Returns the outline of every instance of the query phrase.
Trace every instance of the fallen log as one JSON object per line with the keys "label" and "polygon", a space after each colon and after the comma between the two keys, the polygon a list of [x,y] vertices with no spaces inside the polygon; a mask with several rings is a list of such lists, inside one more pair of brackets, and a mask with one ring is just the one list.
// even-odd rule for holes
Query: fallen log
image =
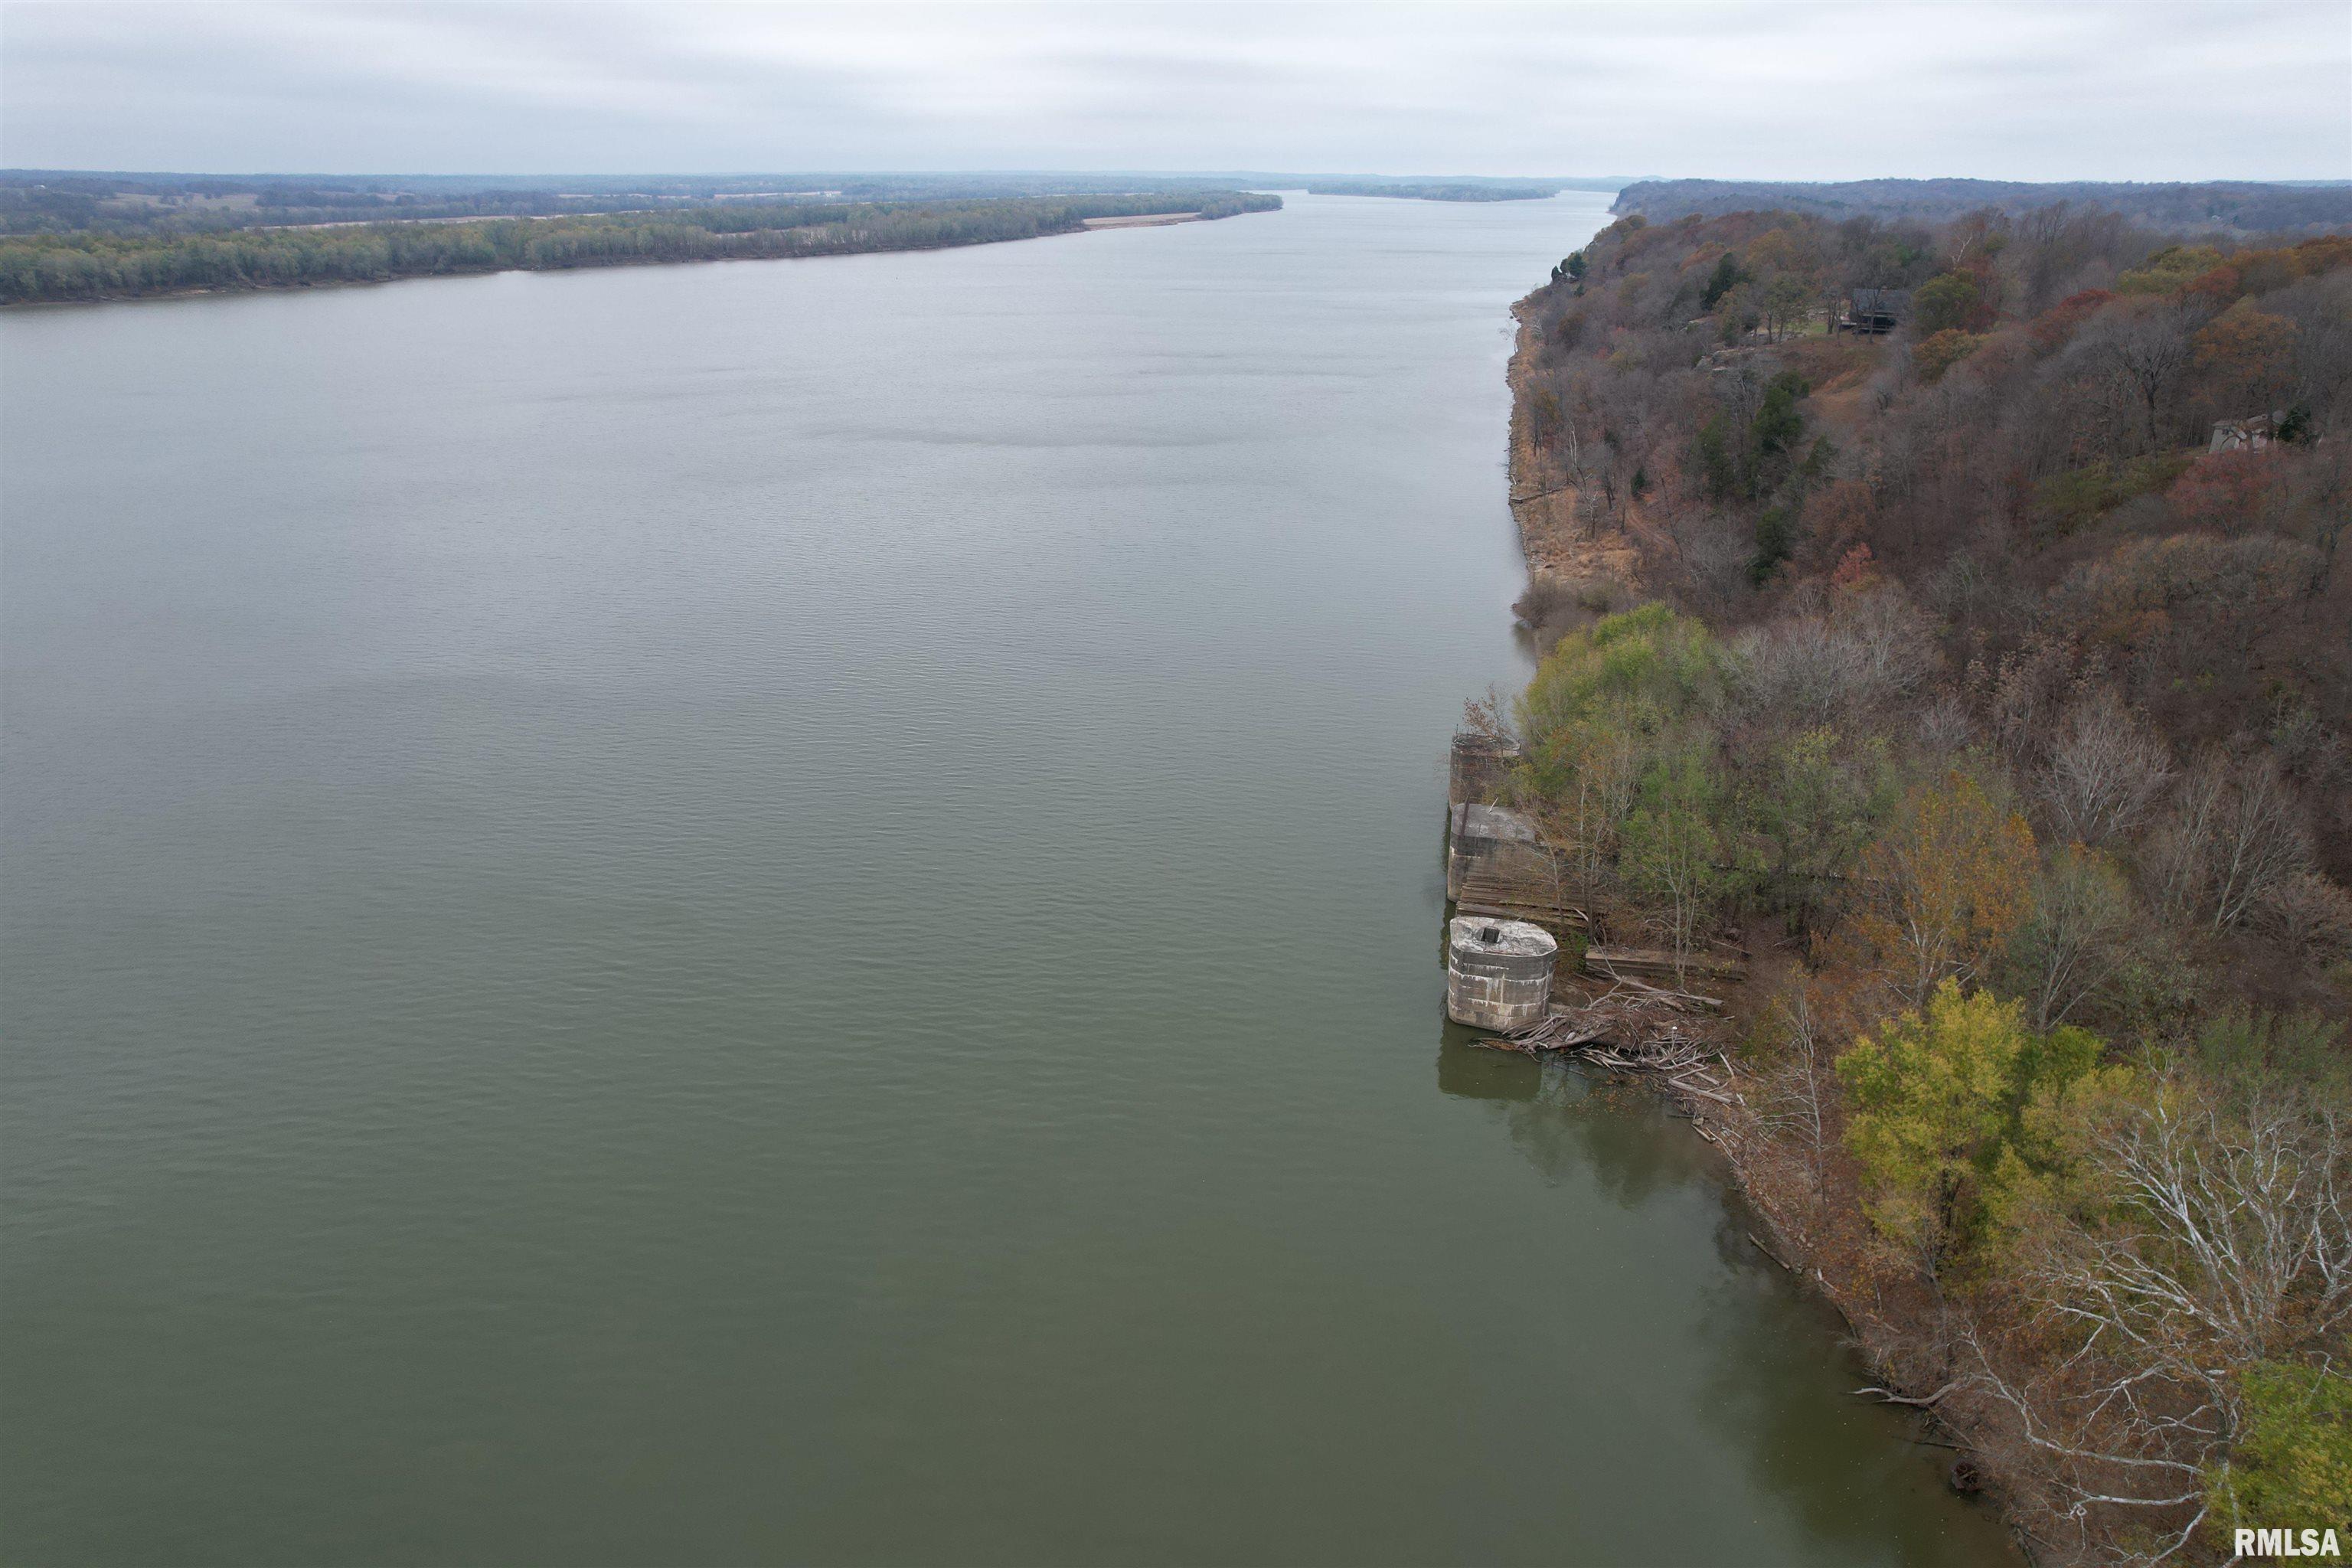
{"label": "fallen log", "polygon": [[1675,979],[1678,982],[1690,975],[1737,982],[1746,974],[1745,962],[1696,953],[1676,954],[1668,951],[1597,944],[1586,950],[1585,963],[1595,972]]}
{"label": "fallen log", "polygon": [[[1634,976],[1602,971],[1601,977],[1611,979],[1617,987],[1629,988],[1637,994],[1666,1005],[1690,1010],[1699,1007],[1719,1011],[1722,1006],[1721,999],[1698,994],[1656,985]],[[1590,964],[1591,955],[1589,951],[1585,961]]]}
{"label": "fallen log", "polygon": [[1933,1406],[1951,1393],[1966,1384],[1968,1379],[1955,1379],[1930,1394],[1917,1397],[1903,1395],[1882,1386],[1873,1385],[1850,1391],[1854,1396],[1870,1395],[1878,1397],[1881,1402],[1925,1408]]}

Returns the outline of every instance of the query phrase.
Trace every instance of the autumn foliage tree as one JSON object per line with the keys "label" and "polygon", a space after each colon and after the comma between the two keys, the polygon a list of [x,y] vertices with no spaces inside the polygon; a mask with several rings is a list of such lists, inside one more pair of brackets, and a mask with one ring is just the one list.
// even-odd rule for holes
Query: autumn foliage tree
{"label": "autumn foliage tree", "polygon": [[1939,782],[1920,784],[1909,792],[1862,859],[1863,905],[1853,924],[1855,939],[1895,993],[1914,1005],[1922,1004],[1944,981],[1971,982],[2000,951],[2031,911],[2036,859],[2034,837],[2022,816],[1997,805],[1973,776],[1955,770]]}
{"label": "autumn foliage tree", "polygon": [[2242,300],[2198,331],[2193,338],[2194,363],[2220,407],[2251,413],[2268,413],[2291,390],[2295,329],[2291,322]]}

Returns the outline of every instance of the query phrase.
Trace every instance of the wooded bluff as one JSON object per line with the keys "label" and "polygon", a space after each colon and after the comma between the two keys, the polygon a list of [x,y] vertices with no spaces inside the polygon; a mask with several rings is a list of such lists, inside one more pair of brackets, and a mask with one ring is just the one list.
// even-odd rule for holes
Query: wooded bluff
{"label": "wooded bluff", "polygon": [[2000,212],[2017,217],[2064,205],[2079,212],[2110,213],[2155,228],[2195,232],[2219,230],[2248,235],[2323,231],[2352,226],[2352,182],[2294,184],[2266,182],[2147,183],[2103,182],[2034,183],[1946,178],[1869,180],[1823,183],[1696,180],[1643,180],[1625,186],[1612,210],[1622,216],[1639,214],[1654,223],[1686,216],[1762,211],[1796,212],[1840,219],[1851,216],[1903,217],[1916,222],[1949,221],[1973,212]]}
{"label": "wooded bluff", "polygon": [[2228,1560],[2238,1527],[2352,1527],[2352,1061],[2344,1020],[2352,1011],[2352,581],[2339,550],[2352,514],[2352,237],[2260,242],[2148,232],[2115,213],[2060,205],[1929,224],[1775,211],[1614,223],[1522,303],[1512,468],[1534,581],[1519,610],[1545,658],[1517,702],[1473,705],[1474,722],[1517,731],[1527,755],[1511,786],[1601,928],[1681,952],[1742,944],[1752,978],[1725,999],[1745,1037],[1725,1145],[1788,1261],[1844,1310],[1887,1397],[1931,1411],[1967,1453],[1958,1481],[1992,1489],[2038,1559],[2071,1563]]}

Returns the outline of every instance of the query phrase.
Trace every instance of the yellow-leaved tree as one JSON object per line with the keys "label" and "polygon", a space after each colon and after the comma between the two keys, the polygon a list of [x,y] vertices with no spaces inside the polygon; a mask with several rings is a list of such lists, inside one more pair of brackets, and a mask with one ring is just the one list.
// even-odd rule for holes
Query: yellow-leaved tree
{"label": "yellow-leaved tree", "polygon": [[1836,1064],[1849,1106],[1846,1142],[1859,1163],[1869,1215],[1882,1232],[1903,1246],[1930,1277],[1972,1237],[1983,1216],[1987,1185],[2017,1159],[2028,1106],[2051,1102],[2098,1068],[2100,1043],[2086,1032],[2068,1026],[2044,1035],[2026,1026],[2022,1003],[1980,991],[1969,995],[1948,977],[1936,988],[1923,1011],[1900,1013],[1855,1042]]}
{"label": "yellow-leaved tree", "polygon": [[1853,931],[1867,959],[1908,1005],[1919,1006],[1947,980],[1973,981],[2031,913],[2037,852],[2033,834],[2022,816],[1994,803],[1974,778],[1956,770],[1939,783],[1918,785],[1908,794],[1862,859],[1860,908]]}

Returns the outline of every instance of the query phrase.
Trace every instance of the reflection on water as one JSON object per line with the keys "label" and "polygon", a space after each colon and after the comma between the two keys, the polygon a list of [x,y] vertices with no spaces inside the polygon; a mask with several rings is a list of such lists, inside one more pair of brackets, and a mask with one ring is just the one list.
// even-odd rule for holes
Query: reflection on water
{"label": "reflection on water", "polygon": [[1719,1162],[1695,1138],[1665,1125],[1676,1120],[1654,1093],[1641,1085],[1587,1070],[1556,1054],[1535,1057],[1475,1046],[1476,1032],[1447,1022],[1439,1056],[1439,1087],[1450,1095],[1496,1101],[1510,1142],[1547,1181],[1590,1180],[1600,1192],[1622,1207],[1638,1208],[1666,1191],[1713,1189],[1721,1181]]}
{"label": "reflection on water", "polygon": [[1903,1562],[1990,1563],[2012,1556],[2005,1530],[1989,1505],[1956,1502],[1943,1484],[1948,1451],[1918,1441],[1927,1425],[1913,1415],[1877,1405],[1841,1404],[1839,1393],[1868,1381],[1832,1308],[1801,1290],[1761,1253],[1720,1156],[1682,1128],[1653,1089],[1617,1075],[1586,1071],[1559,1056],[1532,1057],[1475,1046],[1476,1032],[1447,1021],[1438,1048],[1438,1085],[1448,1097],[1485,1102],[1513,1147],[1548,1184],[1588,1186],[1622,1208],[1638,1212],[1675,1195],[1717,1209],[1710,1243],[1722,1269],[1697,1298],[1707,1356],[1701,1409],[1747,1462],[1751,1483],[1794,1511],[1829,1561],[1869,1561],[1883,1548],[1890,1520],[1927,1525],[1904,1539]]}

